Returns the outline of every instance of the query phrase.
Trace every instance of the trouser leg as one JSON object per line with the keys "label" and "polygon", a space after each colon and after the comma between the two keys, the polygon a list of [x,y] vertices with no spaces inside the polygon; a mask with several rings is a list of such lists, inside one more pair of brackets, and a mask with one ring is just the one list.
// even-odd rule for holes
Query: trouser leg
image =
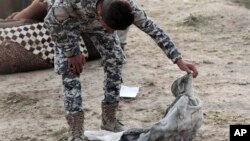
{"label": "trouser leg", "polygon": [[62,75],[63,81],[63,87],[64,99],[64,103],[66,115],[66,119],[70,129],[71,136],[69,137],[69,141],[81,141],[85,139],[83,139],[84,125],[84,114],[82,106],[81,87],[81,82],[80,84],[79,76],[75,75],[70,73],[71,74],[64,74]]}
{"label": "trouser leg", "polygon": [[70,129],[70,132],[71,136],[69,137],[69,141],[83,141],[84,123],[84,112],[82,106],[81,85],[80,79],[78,75],[73,74],[68,71],[68,64],[67,59],[59,48],[55,48],[54,66],[56,73],[61,75],[62,77],[63,92],[64,98],[64,106],[66,115],[66,119]]}
{"label": "trouser leg", "polygon": [[62,75],[63,87],[64,100],[65,110],[66,114],[72,114],[78,112],[83,112],[82,105],[81,88],[81,83],[79,79],[79,76],[69,73],[71,74],[64,74]]}
{"label": "trouser leg", "polygon": [[120,90],[121,85],[122,81],[121,70],[122,72],[122,66],[125,61],[125,56],[122,49],[121,49],[119,40],[116,34],[112,34],[106,33],[104,34],[90,34],[91,38],[100,54],[102,57],[104,64],[104,98],[102,101],[102,124],[101,128],[106,130],[115,131],[121,131],[124,129],[122,124],[116,119],[116,115],[118,107]]}

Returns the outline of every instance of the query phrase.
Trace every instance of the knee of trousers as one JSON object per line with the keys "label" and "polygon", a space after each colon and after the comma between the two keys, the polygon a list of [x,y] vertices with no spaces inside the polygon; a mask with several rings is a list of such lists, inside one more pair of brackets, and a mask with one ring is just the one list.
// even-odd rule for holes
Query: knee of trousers
{"label": "knee of trousers", "polygon": [[65,91],[69,91],[73,94],[79,92],[80,94],[81,90],[81,86],[80,77],[74,74],[69,73],[66,73],[62,74],[62,76],[63,86]]}
{"label": "knee of trousers", "polygon": [[126,61],[126,57],[122,55],[120,56],[110,58],[106,57],[108,58],[104,58],[104,66],[107,67],[112,67],[110,66],[118,68],[122,67],[122,66]]}
{"label": "knee of trousers", "polygon": [[69,74],[68,69],[68,61],[66,57],[61,53],[58,53],[55,48],[54,63],[54,69],[55,73],[56,73],[60,75],[64,75],[65,77]]}

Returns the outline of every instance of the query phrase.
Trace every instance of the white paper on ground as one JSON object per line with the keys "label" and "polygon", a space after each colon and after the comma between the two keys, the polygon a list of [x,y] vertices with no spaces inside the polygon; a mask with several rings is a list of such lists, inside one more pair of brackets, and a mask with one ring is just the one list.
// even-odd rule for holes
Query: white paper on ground
{"label": "white paper on ground", "polygon": [[124,132],[118,132],[116,133],[104,130],[100,130],[102,131],[85,131],[84,134],[88,139],[90,141],[119,141],[123,133]]}
{"label": "white paper on ground", "polygon": [[120,96],[121,97],[125,97],[132,98],[136,97],[139,91],[139,87],[132,87],[121,85]]}

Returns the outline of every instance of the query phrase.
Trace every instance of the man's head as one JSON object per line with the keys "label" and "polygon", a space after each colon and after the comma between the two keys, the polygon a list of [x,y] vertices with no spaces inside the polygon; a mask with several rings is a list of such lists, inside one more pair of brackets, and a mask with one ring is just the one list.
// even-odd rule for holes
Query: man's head
{"label": "man's head", "polygon": [[134,19],[134,15],[131,7],[127,0],[103,0],[100,11],[101,20],[111,29],[116,30],[124,30],[133,23]]}

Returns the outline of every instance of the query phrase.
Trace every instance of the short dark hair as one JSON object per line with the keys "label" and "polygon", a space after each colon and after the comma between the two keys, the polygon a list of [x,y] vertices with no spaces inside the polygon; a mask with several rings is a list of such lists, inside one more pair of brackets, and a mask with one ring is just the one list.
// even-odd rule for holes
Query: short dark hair
{"label": "short dark hair", "polygon": [[128,1],[122,0],[105,0],[103,1],[102,10],[102,17],[104,22],[111,28],[115,30],[124,30],[134,22],[134,14],[132,11],[132,9]]}

